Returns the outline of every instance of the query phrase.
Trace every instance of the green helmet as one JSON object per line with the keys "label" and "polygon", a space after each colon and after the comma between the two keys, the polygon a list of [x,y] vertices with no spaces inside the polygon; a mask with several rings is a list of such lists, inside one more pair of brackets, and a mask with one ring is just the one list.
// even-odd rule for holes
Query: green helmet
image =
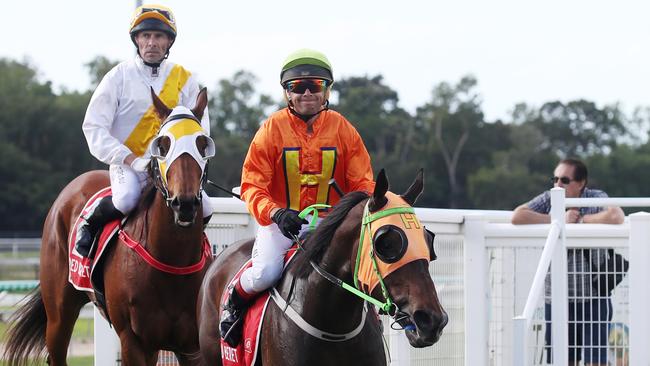
{"label": "green helmet", "polygon": [[330,84],[334,82],[331,64],[327,58],[323,53],[309,49],[300,49],[290,54],[284,61],[280,75],[281,83],[284,86],[286,82],[296,79],[308,78],[321,79],[327,80]]}

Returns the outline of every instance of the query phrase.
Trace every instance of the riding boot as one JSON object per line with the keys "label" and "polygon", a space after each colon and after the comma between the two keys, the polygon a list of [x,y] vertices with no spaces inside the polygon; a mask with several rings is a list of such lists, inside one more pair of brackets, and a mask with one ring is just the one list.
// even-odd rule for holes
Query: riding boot
{"label": "riding boot", "polygon": [[229,295],[227,302],[223,308],[220,317],[220,332],[222,339],[232,347],[236,347],[239,343],[242,337],[243,321],[243,316],[253,296],[245,293],[238,282],[237,285],[228,287]]}
{"label": "riding boot", "polygon": [[75,246],[77,252],[84,257],[88,257],[94,239],[98,232],[104,225],[110,221],[122,218],[125,215],[114,207],[111,196],[108,196],[101,198],[100,202],[87,214],[82,216],[82,221],[79,226],[77,232]]}

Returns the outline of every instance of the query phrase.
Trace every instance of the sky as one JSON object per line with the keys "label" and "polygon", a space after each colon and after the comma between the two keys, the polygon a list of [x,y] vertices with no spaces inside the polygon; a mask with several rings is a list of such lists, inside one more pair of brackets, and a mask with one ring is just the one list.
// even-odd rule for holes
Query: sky
{"label": "sky", "polygon": [[[169,58],[192,71],[209,92],[222,80],[243,69],[257,76],[257,90],[280,99],[279,72],[282,62],[289,53],[300,48],[314,48],[326,54],[333,65],[335,78],[383,75],[385,84],[398,92],[401,107],[411,112],[431,99],[433,87],[441,82],[456,83],[465,75],[471,74],[477,78],[486,120],[507,119],[515,103],[524,102],[537,107],[548,101],[559,100],[565,102],[581,98],[596,102],[598,107],[618,102],[626,113],[638,106],[650,106],[647,89],[650,84],[650,1],[547,0],[543,1],[509,0],[472,1],[460,0],[290,1],[256,0],[224,1],[159,0],[160,4],[170,7],[177,17],[178,35]],[[127,31],[136,1],[114,1],[74,0],[58,1],[34,0],[6,2],[1,30],[0,57],[29,62],[40,71],[39,78],[53,82],[56,89],[85,90],[91,86],[86,63],[100,54],[116,61],[132,58],[135,52]]]}

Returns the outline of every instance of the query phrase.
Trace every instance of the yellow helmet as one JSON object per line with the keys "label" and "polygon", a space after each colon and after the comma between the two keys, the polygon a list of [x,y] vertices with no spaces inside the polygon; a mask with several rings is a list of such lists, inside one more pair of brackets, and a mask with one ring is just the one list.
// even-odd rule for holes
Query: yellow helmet
{"label": "yellow helmet", "polygon": [[130,27],[130,34],[133,41],[135,44],[135,36],[141,31],[149,30],[152,31],[161,31],[167,33],[173,41],[176,37],[177,32],[176,25],[176,21],[171,9],[164,6],[151,4],[149,5],[142,5],[136,9],[133,15]]}

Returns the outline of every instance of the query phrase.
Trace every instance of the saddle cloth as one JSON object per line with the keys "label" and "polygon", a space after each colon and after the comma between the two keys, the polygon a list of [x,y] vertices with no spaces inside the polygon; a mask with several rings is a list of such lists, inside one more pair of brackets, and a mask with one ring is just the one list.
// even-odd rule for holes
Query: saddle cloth
{"label": "saddle cloth", "polygon": [[[222,363],[223,366],[251,366],[255,364],[257,358],[261,331],[262,321],[270,299],[270,292],[266,291],[255,298],[244,314],[242,339],[236,347],[232,347],[226,343],[223,339],[220,340]],[[227,288],[235,284],[246,269],[252,266],[252,260],[249,259],[240,269],[235,275]],[[284,261],[285,268],[294,256],[298,247],[294,246],[286,253]],[[224,290],[220,303],[220,310],[225,305],[228,299],[228,292]]]}
{"label": "saddle cloth", "polygon": [[88,213],[94,203],[102,198],[112,194],[110,187],[106,187],[93,195],[83,208],[79,216],[72,227],[68,237],[69,274],[68,281],[77,289],[83,291],[94,292],[91,282],[91,273],[94,263],[97,263],[103,254],[108,242],[114,238],[121,226],[120,219],[109,222],[103,227],[95,245],[96,245],[95,254],[93,259],[83,257],[76,251],[75,246],[77,231],[78,227],[82,221],[82,216]]}

